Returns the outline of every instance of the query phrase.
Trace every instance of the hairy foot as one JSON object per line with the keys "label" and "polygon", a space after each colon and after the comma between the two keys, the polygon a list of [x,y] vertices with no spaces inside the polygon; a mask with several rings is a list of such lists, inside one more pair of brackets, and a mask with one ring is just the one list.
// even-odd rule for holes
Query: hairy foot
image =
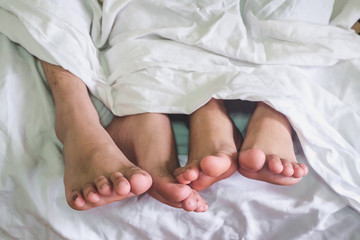
{"label": "hairy foot", "polygon": [[117,145],[124,153],[127,157],[137,165],[148,172],[152,176],[153,182],[152,187],[148,190],[149,195],[163,203],[178,208],[182,208],[187,211],[191,211],[202,212],[208,209],[206,201],[194,190],[187,185],[178,183],[172,174],[173,170],[179,166],[176,150],[175,142],[170,122],[166,115],[154,113],[142,114],[117,118],[106,128]]}
{"label": "hairy foot", "polygon": [[152,181],[151,177],[148,173],[131,163],[118,148],[102,126],[99,123],[98,127],[88,124],[85,120],[78,124],[74,123],[73,128],[67,130],[69,131],[63,142],[64,146],[63,151],[65,162],[65,172],[64,177],[65,191],[68,204],[73,208],[77,210],[84,210],[121,200],[132,196],[141,194],[145,192],[150,188]]}
{"label": "hairy foot", "polygon": [[189,184],[193,189],[200,190],[207,188],[213,184],[232,175],[237,170],[237,160],[238,150],[241,144],[242,138],[240,133],[229,116],[227,112],[223,101],[212,99],[205,105],[199,109],[190,116],[190,130],[189,155],[187,164],[183,167],[178,168],[174,171],[174,175],[179,182],[185,184]]}
{"label": "hairy foot", "polygon": [[308,173],[308,169],[306,165],[297,162],[294,151],[291,133],[291,127],[286,117],[263,103],[259,103],[249,122],[245,139],[240,151],[239,158],[239,172],[246,177],[253,179],[281,185],[291,185],[297,183]]}
{"label": "hairy foot", "polygon": [[59,139],[63,144],[63,152],[65,164],[64,182],[66,199],[69,205],[76,210],[84,210],[124,199],[147,191],[151,185],[152,180],[150,175],[130,162],[117,147],[109,135],[101,125],[98,118],[98,115],[91,101],[85,84],[78,78],[74,75],[60,67],[45,62],[41,62],[46,77],[52,92],[55,103],[56,114],[55,125],[56,133]]}

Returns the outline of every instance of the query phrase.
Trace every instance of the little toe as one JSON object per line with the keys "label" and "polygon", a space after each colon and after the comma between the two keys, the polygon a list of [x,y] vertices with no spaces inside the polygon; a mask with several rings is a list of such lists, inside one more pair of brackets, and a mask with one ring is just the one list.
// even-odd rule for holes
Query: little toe
{"label": "little toe", "polygon": [[86,183],[83,189],[83,193],[85,200],[91,203],[96,203],[100,200],[100,196],[97,192],[93,183],[88,183],[87,185]]}
{"label": "little toe", "polygon": [[286,177],[290,177],[293,176],[294,172],[293,166],[292,163],[287,160],[281,159],[281,161],[283,165],[284,168],[281,174]]}
{"label": "little toe", "polygon": [[189,211],[201,212],[206,211],[208,207],[206,202],[200,195],[196,190],[192,190],[189,196],[182,202],[182,206],[184,210]]}
{"label": "little toe", "polygon": [[196,209],[193,211],[198,212],[203,212],[207,211],[208,207],[206,200],[200,195],[197,191],[193,190],[193,193],[196,199],[196,204],[197,202]]}
{"label": "little toe", "polygon": [[131,187],[130,184],[126,178],[119,172],[116,172],[112,174],[111,173],[110,177],[114,190],[118,195],[123,196],[129,194],[130,192]]}
{"label": "little toe", "polygon": [[96,181],[96,186],[97,190],[100,195],[105,196],[111,195],[112,191],[112,189],[111,185],[106,177],[102,176]]}
{"label": "little toe", "polygon": [[70,206],[74,209],[76,210],[80,210],[85,206],[86,202],[81,193],[76,191],[74,191],[71,195],[71,197],[67,200],[69,205]]}
{"label": "little toe", "polygon": [[303,177],[304,176],[307,175],[309,170],[308,171],[308,167],[304,164],[302,163],[298,163],[299,166],[303,169],[304,173]]}
{"label": "little toe", "polygon": [[206,201],[204,199],[202,204],[197,204],[200,205],[196,208],[198,209],[195,209],[195,212],[206,212],[208,209],[208,205]]}
{"label": "little toe", "polygon": [[291,176],[295,178],[300,178],[304,176],[304,170],[300,167],[298,163],[292,163],[292,165],[294,170],[294,174]]}
{"label": "little toe", "polygon": [[189,196],[187,198],[182,201],[182,205],[183,209],[190,212],[195,210],[197,207],[198,201],[199,201],[196,197],[192,191]]}
{"label": "little toe", "polygon": [[271,172],[275,174],[279,174],[283,172],[284,168],[284,166],[279,156],[277,155],[268,155],[267,158],[268,164],[268,168],[270,171]]}

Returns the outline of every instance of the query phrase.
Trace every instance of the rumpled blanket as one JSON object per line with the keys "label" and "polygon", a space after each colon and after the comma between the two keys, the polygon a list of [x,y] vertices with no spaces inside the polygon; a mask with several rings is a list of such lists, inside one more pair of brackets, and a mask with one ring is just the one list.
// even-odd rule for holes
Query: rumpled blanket
{"label": "rumpled blanket", "polygon": [[59,65],[75,74],[85,82],[92,94],[107,106],[113,114],[120,116],[146,112],[191,113],[204,104],[211,98],[263,101],[287,116],[298,136],[308,162],[324,181],[352,207],[360,213],[360,142],[358,138],[360,131],[360,38],[350,28],[360,15],[360,3],[356,0],[343,1],[321,0],[315,2],[308,0],[246,0],[235,1],[183,0],[172,1],[158,0],[106,0],[101,4],[94,0],[84,1],[62,0],[0,0],[0,32],[38,58]]}

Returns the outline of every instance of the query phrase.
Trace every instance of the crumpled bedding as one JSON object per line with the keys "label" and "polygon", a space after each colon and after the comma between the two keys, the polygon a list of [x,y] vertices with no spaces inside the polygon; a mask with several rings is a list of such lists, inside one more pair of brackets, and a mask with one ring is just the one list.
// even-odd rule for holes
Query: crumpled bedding
{"label": "crumpled bedding", "polygon": [[[360,191],[360,145],[357,139],[360,132],[360,38],[350,28],[360,15],[360,4],[356,0],[342,1],[268,1],[264,0],[244,1],[165,1],[161,0],[131,1],[105,0],[101,6],[97,1],[45,0],[2,0],[0,4],[0,36],[1,68],[0,97],[5,106],[0,110],[0,192],[2,215],[0,219],[0,233],[4,238],[83,239],[125,238],[130,239],[183,239],[260,239],[264,236],[274,239],[306,239],[353,237],[359,233]],[[210,210],[203,214],[186,213],[163,205],[145,195],[84,212],[75,212],[67,207],[61,180],[63,168],[60,145],[53,131],[54,107],[40,67],[36,58],[60,65],[81,78],[90,90],[104,125],[111,120],[112,115],[124,115],[145,112],[191,113],[211,98],[234,99],[265,102],[287,116],[298,136],[302,150],[296,155],[311,167],[310,175],[294,187],[275,186],[246,179],[237,174],[201,192],[209,202]]]}

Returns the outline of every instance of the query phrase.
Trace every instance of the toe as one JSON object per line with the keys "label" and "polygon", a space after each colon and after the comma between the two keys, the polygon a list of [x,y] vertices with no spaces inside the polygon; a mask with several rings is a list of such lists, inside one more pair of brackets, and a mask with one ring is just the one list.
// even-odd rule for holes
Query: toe
{"label": "toe", "polygon": [[297,164],[302,168],[304,172],[304,176],[307,175],[309,170],[308,171],[308,167],[304,164],[300,163]]}
{"label": "toe", "polygon": [[185,171],[183,175],[184,175],[184,179],[191,182],[192,181],[196,181],[194,180],[198,179],[199,175],[200,172],[198,167],[197,167],[194,166],[190,168]]}
{"label": "toe", "polygon": [[73,191],[67,201],[70,207],[71,207],[76,210],[80,210],[85,206],[86,202],[81,193],[76,191]]}
{"label": "toe", "polygon": [[204,199],[202,203],[198,205],[197,209],[195,209],[195,212],[206,212],[208,209],[208,205],[206,201]]}
{"label": "toe", "polygon": [[197,208],[198,200],[194,194],[193,191],[182,203],[183,209],[190,212],[191,211],[193,211]]}
{"label": "toe", "polygon": [[182,184],[189,184],[193,181],[195,181],[199,176],[199,172],[200,174],[199,168],[195,166],[184,166],[186,167],[177,168],[174,172],[173,174],[178,182]]}
{"label": "toe", "polygon": [[85,200],[91,203],[96,203],[100,200],[100,196],[97,192],[93,183],[87,183],[89,184],[85,184],[83,189],[83,193]]}
{"label": "toe", "polygon": [[183,174],[179,174],[181,175],[177,175],[176,178],[177,181],[182,184],[189,184],[192,182],[190,181],[185,179]]}
{"label": "toe", "polygon": [[96,182],[96,187],[99,194],[103,196],[107,196],[111,194],[112,190],[111,184],[110,183],[106,177],[102,176],[101,177],[100,176]]}
{"label": "toe", "polygon": [[294,174],[291,176],[295,178],[300,178],[304,176],[304,170],[300,167],[298,163],[292,163],[292,165],[294,170]]}
{"label": "toe", "polygon": [[203,158],[200,163],[201,170],[207,175],[211,177],[217,177],[224,173],[225,172],[230,168],[232,161],[230,156],[222,153],[221,153],[216,156],[214,156],[210,155]]}
{"label": "toe", "polygon": [[292,163],[287,160],[281,159],[281,161],[283,165],[284,168],[281,174],[286,177],[290,177],[293,176],[294,172],[293,166]]}
{"label": "toe", "polygon": [[189,196],[182,202],[182,206],[184,210],[188,211],[203,212],[207,210],[208,208],[206,201],[204,200],[196,190],[192,190]]}
{"label": "toe", "polygon": [[110,178],[115,192],[119,195],[122,196],[129,194],[130,192],[131,187],[130,184],[126,178],[119,172],[114,172],[116,173],[111,174]]}
{"label": "toe", "polygon": [[176,202],[181,202],[188,197],[191,193],[191,189],[189,186],[181,184],[175,183],[165,183],[164,181],[164,183],[160,185],[158,190],[164,198],[168,199],[169,201]]}
{"label": "toe", "polygon": [[193,211],[198,212],[203,212],[207,211],[208,207],[206,200],[202,197],[201,196],[197,191],[193,190],[194,195],[196,199],[196,204],[197,202],[196,209]]}
{"label": "toe", "polygon": [[196,190],[199,191],[203,190],[209,187],[216,182],[220,180],[220,179],[215,178],[211,177],[201,174],[197,180],[190,183],[191,188]]}
{"label": "toe", "polygon": [[258,149],[247,149],[249,150],[244,150],[239,153],[239,159],[238,157],[240,167],[248,171],[258,171],[262,169],[265,163],[266,157],[263,151],[262,151]]}
{"label": "toe", "polygon": [[150,175],[148,173],[144,172],[142,173],[138,173],[131,176],[129,180],[131,187],[131,192],[137,195],[141,194],[145,192],[151,187],[152,183],[152,179]]}
{"label": "toe", "polygon": [[275,155],[268,155],[267,158],[268,164],[268,168],[270,171],[271,172],[275,174],[279,174],[283,172],[284,168],[284,167],[281,160],[279,156]]}

